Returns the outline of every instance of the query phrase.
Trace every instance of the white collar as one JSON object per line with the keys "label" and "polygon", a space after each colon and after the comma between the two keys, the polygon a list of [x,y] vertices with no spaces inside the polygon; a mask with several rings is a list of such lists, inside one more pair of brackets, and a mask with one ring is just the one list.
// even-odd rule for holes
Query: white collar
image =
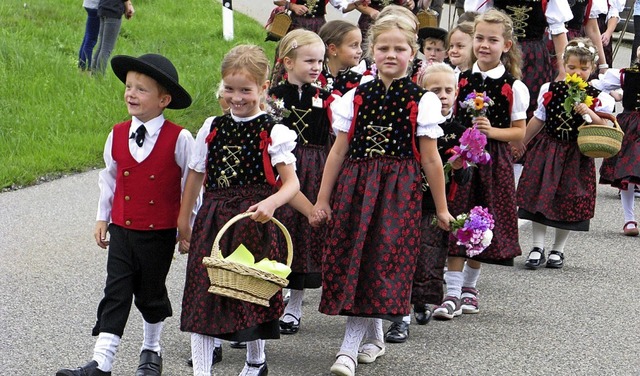
{"label": "white collar", "polygon": [[130,129],[130,133],[135,132],[139,126],[144,124],[146,131],[149,136],[152,136],[158,132],[164,123],[166,121],[162,113],[160,115],[144,123],[139,119],[133,115]]}
{"label": "white collar", "polygon": [[267,112],[260,110],[256,115],[248,117],[240,117],[233,115],[233,111],[231,111],[231,115],[234,121],[239,122],[245,122],[250,121],[261,115],[266,113]]}
{"label": "white collar", "polygon": [[503,76],[506,70],[506,69],[502,63],[498,63],[500,64],[494,68],[489,70],[485,72],[481,71],[479,67],[477,62],[476,61],[473,65],[472,69],[472,73],[481,73],[483,78],[489,77],[493,79],[497,79]]}

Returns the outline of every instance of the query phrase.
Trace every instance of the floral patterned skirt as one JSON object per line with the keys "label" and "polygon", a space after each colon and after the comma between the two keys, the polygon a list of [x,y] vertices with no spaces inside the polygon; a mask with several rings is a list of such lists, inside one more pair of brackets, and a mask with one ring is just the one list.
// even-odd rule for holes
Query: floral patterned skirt
{"label": "floral patterned skirt", "polygon": [[[448,209],[453,216],[469,212],[473,207],[480,206],[487,208],[494,218],[495,224],[493,231],[494,235],[491,245],[472,259],[483,262],[512,266],[514,257],[520,256],[522,252],[519,244],[515,194],[515,182],[512,157],[507,143],[489,139],[486,148],[492,159],[491,164],[481,165],[473,168],[471,180],[467,184],[459,186]],[[450,238],[449,243],[449,256],[456,257],[467,257],[465,248],[457,245],[455,238]]]}
{"label": "floral patterned skirt", "polygon": [[588,221],[594,216],[596,192],[595,179],[595,165],[593,159],[581,154],[576,142],[563,142],[544,134],[530,149],[518,186],[517,197],[520,218],[528,219],[555,227],[571,230],[588,231]]}
{"label": "floral patterned skirt", "polygon": [[[299,290],[307,288],[321,288],[322,250],[325,242],[326,230],[325,226],[315,228],[310,226],[307,217],[287,204],[282,209],[282,218],[279,218],[290,232],[293,243],[294,255],[291,267],[293,272],[288,276],[289,282],[288,288]],[[327,149],[323,146],[308,146],[298,145],[294,151],[297,161],[296,173],[300,182],[300,189],[311,202],[315,203],[318,193],[327,156]]]}
{"label": "floral patterned skirt", "polygon": [[[236,186],[205,193],[203,204],[199,210],[193,227],[182,306],[181,321],[181,331],[203,334],[229,340],[246,341],[261,339],[279,338],[278,319],[283,312],[282,295],[280,291],[271,298],[268,307],[209,293],[210,282],[206,268],[202,263],[203,257],[211,255],[214,239],[221,227],[237,214],[245,212],[250,206],[269,196],[273,192],[270,186],[254,186],[248,187]],[[244,218],[232,225],[221,238],[220,249],[225,258],[242,243],[253,253],[257,262],[265,257],[283,262],[286,258],[287,251],[281,231],[272,223],[262,224],[253,221],[249,218]]]}
{"label": "floral patterned skirt", "polygon": [[640,112],[636,111],[632,112],[624,112],[617,116],[621,129],[626,133],[623,138],[620,152],[615,156],[603,160],[600,170],[600,184],[607,184],[620,189],[627,190],[629,184],[633,184],[640,185]]}
{"label": "floral patterned skirt", "polygon": [[432,213],[423,216],[421,223],[421,232],[420,251],[417,258],[417,266],[414,276],[411,299],[412,304],[439,304],[443,301],[444,268],[446,261],[448,249],[449,232],[442,230],[436,225],[430,224],[436,216]]}
{"label": "floral patterned skirt", "polygon": [[323,277],[322,294],[319,308],[320,312],[330,315],[342,315],[396,319],[409,313],[411,288],[419,247],[421,212],[421,198],[419,165],[414,158],[404,159],[382,157],[360,160],[345,160],[333,196],[333,218],[329,226],[323,256]]}

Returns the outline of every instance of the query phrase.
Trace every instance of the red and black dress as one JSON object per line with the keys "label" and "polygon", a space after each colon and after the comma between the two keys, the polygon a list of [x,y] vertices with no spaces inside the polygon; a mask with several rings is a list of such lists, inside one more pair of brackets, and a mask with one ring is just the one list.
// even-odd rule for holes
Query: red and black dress
{"label": "red and black dress", "polygon": [[[640,65],[636,63],[633,67],[620,70],[618,77],[618,85],[623,88],[623,112],[617,116],[618,123],[625,134],[623,138],[620,152],[615,156],[603,160],[600,170],[600,184],[607,184],[620,189],[627,190],[629,184],[635,184],[640,186]],[[608,70],[605,75],[605,79],[613,74],[616,70]]]}
{"label": "red and black dress", "polygon": [[[247,211],[250,206],[272,195],[275,172],[272,166],[278,163],[296,163],[291,151],[295,145],[295,133],[280,124],[276,124],[269,115],[262,113],[252,118],[239,118],[229,115],[207,119],[197,135],[195,152],[189,167],[196,171],[206,173],[203,202],[199,210],[193,227],[181,313],[181,330],[236,341],[246,341],[280,338],[278,320],[284,309],[281,292],[276,293],[270,300],[268,307],[209,293],[210,282],[206,268],[202,263],[203,257],[211,255],[214,240],[220,228],[234,216]],[[287,249],[279,229],[273,223],[261,224],[246,218],[237,222],[226,231],[219,244],[224,257],[229,256],[242,242],[253,254],[258,262],[266,257],[272,260],[285,261]]]}
{"label": "red and black dress", "polygon": [[[487,208],[495,220],[494,236],[491,245],[473,259],[478,261],[512,266],[514,258],[521,254],[518,236],[518,225],[516,212],[515,183],[513,168],[513,157],[506,142],[488,138],[486,148],[491,157],[491,163],[472,168],[472,175],[468,184],[458,187],[449,209],[453,216],[469,212],[475,205]],[[485,92],[495,103],[488,108],[486,115],[494,128],[509,128],[517,110],[518,117],[524,120],[524,113],[529,102],[526,92],[514,95],[522,89],[514,87],[517,82],[520,88],[524,84],[517,80],[500,65],[490,72],[480,72],[476,62],[472,69],[461,73],[459,81],[459,91],[456,103],[464,101],[467,95],[474,91]],[[456,106],[456,118],[467,127],[473,126],[472,114]],[[455,239],[449,241],[449,257],[467,257],[464,247],[458,246]]]}
{"label": "red and black dress", "polygon": [[356,87],[360,82],[363,75],[351,69],[346,69],[342,70],[335,75],[332,75],[325,63],[318,80],[322,88],[336,95],[341,96],[348,91]]}
{"label": "red and black dress", "polygon": [[[568,87],[564,80],[544,85],[539,99],[540,105],[534,116],[545,122],[542,132],[528,148],[528,154],[518,186],[517,195],[518,217],[556,228],[577,231],[588,231],[590,219],[594,216],[596,193],[595,166],[593,158],[582,155],[577,145],[578,127],[584,124],[583,118],[574,112],[572,117],[566,114],[563,107],[564,101],[568,94]],[[595,110],[611,112],[614,99],[589,85],[586,89],[587,94],[606,103],[607,107],[600,106]]]}
{"label": "red and black dress", "polygon": [[[423,185],[422,213],[421,230],[420,251],[417,258],[417,265],[413,281],[411,303],[415,305],[432,304],[440,304],[443,298],[444,268],[447,256],[450,233],[431,223],[436,217],[436,207],[430,190],[427,185]],[[459,139],[467,128],[452,116],[440,125],[445,134],[437,140],[439,154],[443,162],[447,161],[452,155],[447,151],[459,144]],[[447,194],[452,193],[452,188],[457,191],[457,186],[466,184],[471,176],[471,169],[459,169],[452,172],[451,180],[446,186]]]}
{"label": "red and black dress", "polygon": [[363,84],[334,101],[331,107],[334,117],[333,125],[336,132],[345,132],[350,142],[332,197],[333,218],[329,225],[323,255],[323,275],[322,294],[319,309],[324,314],[384,318],[398,321],[410,312],[411,287],[419,248],[422,192],[420,188],[422,181],[418,159],[418,136],[437,138],[443,134],[438,124],[445,120],[440,113],[441,103],[433,93],[429,93],[411,81],[410,76],[393,81],[387,90],[379,78]]}
{"label": "red and black dress", "polygon": [[[327,110],[328,100],[331,96],[328,92],[310,84],[305,84],[300,87],[286,81],[269,90],[269,96],[283,100],[285,108],[291,113],[280,121],[297,134],[297,145],[293,152],[296,158],[296,171],[300,184],[300,190],[311,202],[315,202],[319,190],[325,163],[330,147],[330,124]],[[291,267],[293,272],[288,276],[289,283],[288,288],[298,290],[309,288],[319,288],[321,284],[321,274],[322,252],[326,230],[324,226],[314,228],[310,226],[306,216],[287,205],[282,208],[281,220],[290,232],[293,243],[294,255]]]}

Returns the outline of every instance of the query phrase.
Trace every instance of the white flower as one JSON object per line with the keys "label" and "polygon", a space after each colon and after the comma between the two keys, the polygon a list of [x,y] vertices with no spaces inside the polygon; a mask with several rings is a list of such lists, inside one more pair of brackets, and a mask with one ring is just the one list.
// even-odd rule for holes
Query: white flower
{"label": "white flower", "polygon": [[484,248],[488,247],[491,243],[493,237],[493,233],[492,230],[486,230],[483,235],[482,244]]}

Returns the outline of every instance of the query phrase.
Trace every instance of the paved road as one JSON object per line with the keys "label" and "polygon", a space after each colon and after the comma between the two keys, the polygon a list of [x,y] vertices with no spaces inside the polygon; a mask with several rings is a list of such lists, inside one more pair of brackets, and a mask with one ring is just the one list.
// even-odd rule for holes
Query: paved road
{"label": "paved road", "polygon": [[[566,249],[566,265],[563,270],[523,270],[524,257],[517,258],[515,267],[484,266],[479,285],[482,294],[480,315],[466,315],[449,322],[432,322],[426,326],[412,325],[410,341],[401,345],[388,345],[387,354],[375,364],[359,366],[358,375],[636,375],[640,373],[640,360],[638,356],[640,300],[636,299],[640,282],[640,239],[621,236],[622,222],[620,204],[616,190],[599,186],[596,214],[590,233],[572,233]],[[92,239],[97,194],[97,170],[0,195],[0,375],[53,375],[58,367],[80,365],[91,357],[94,340],[90,335],[104,282],[106,252],[97,247]],[[344,328],[344,318],[323,316],[317,312],[318,291],[310,291],[306,298],[300,334],[268,342],[267,353],[271,375],[326,375],[340,344]],[[168,280],[175,316],[167,320],[163,341],[165,356],[165,375],[188,375],[192,371],[184,364],[189,356],[189,336],[179,331],[179,316],[186,257],[177,255]],[[133,309],[113,371],[114,375],[132,375],[135,371],[141,339],[141,316]],[[237,375],[242,368],[245,351],[231,349],[225,343],[223,361],[214,368],[216,375]],[[521,243],[526,253],[532,243],[529,224],[521,226]],[[627,49],[619,55],[620,64],[627,63],[629,54]],[[254,3],[236,0],[236,10]]]}

